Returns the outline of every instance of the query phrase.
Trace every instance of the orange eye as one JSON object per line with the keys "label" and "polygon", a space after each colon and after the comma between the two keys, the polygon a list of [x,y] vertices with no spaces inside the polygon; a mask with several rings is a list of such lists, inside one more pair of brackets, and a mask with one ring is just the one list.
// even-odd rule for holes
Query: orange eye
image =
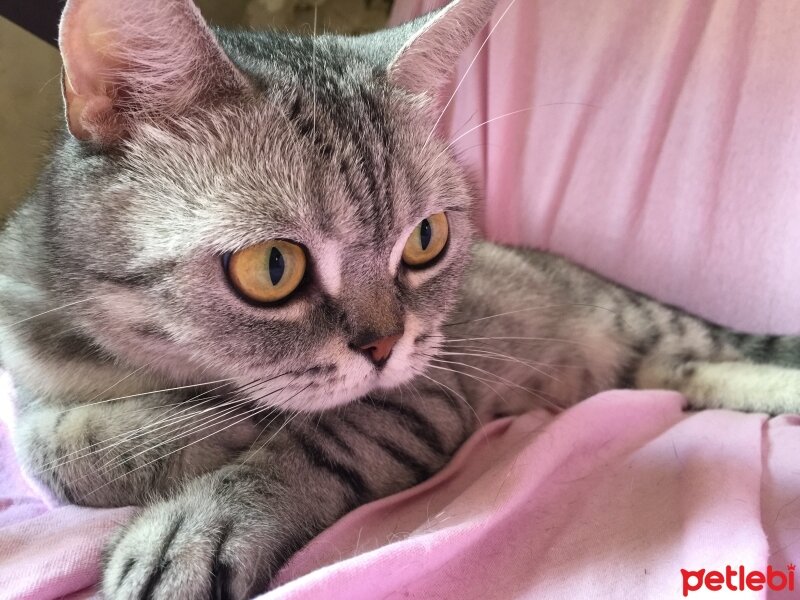
{"label": "orange eye", "polygon": [[307,264],[305,252],[299,245],[284,240],[273,240],[245,248],[230,255],[227,266],[227,270],[230,281],[239,292],[249,299],[261,303],[273,303],[284,299],[297,289],[303,278]]}
{"label": "orange eye", "polygon": [[423,267],[439,256],[445,247],[449,236],[449,227],[446,214],[442,212],[430,216],[423,220],[414,230],[409,237],[403,250],[402,259],[405,264],[412,267]]}

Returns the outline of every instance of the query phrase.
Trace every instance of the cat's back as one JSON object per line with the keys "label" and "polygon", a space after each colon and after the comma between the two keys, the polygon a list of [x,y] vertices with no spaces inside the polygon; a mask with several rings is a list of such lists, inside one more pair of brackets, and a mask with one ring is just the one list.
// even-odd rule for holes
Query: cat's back
{"label": "cat's back", "polygon": [[591,304],[614,292],[617,286],[611,282],[564,259],[548,252],[532,249],[506,246],[484,241],[474,244],[471,264],[463,286],[461,310],[466,313],[485,316],[524,309],[523,320],[533,317],[532,307],[560,307],[559,310],[582,303]]}

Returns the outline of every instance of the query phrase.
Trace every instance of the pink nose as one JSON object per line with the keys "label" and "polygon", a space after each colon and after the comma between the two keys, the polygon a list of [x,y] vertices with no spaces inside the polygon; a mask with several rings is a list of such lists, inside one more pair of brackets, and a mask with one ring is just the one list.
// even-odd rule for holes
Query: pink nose
{"label": "pink nose", "polygon": [[383,366],[389,358],[394,347],[397,342],[403,336],[400,334],[382,337],[359,347],[372,361],[377,366]]}

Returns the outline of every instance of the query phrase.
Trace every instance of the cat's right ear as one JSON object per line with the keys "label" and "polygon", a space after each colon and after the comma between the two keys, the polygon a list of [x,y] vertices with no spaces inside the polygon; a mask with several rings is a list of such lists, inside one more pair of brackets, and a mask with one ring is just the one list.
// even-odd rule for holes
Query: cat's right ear
{"label": "cat's right ear", "polygon": [[176,117],[189,111],[229,97],[248,93],[249,82],[224,53],[211,29],[207,26],[192,0],[68,0],[60,24],[59,41],[64,67],[62,84],[69,130],[77,139],[108,145],[124,139],[138,120],[157,121]]}
{"label": "cat's right ear", "polygon": [[433,95],[447,83],[459,57],[489,20],[498,0],[453,0],[443,8],[395,30],[408,36],[397,50],[389,63],[387,70],[390,82],[417,94]]}

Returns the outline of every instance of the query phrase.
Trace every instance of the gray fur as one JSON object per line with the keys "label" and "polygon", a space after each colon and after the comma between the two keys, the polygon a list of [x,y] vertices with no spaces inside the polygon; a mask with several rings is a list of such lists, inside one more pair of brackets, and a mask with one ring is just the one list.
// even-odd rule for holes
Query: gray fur
{"label": "gray fur", "polygon": [[[108,598],[243,598],[263,588],[288,557],[343,514],[363,503],[409,487],[436,472],[481,422],[543,404],[558,410],[605,388],[659,386],[686,392],[695,407],[722,405],[775,412],[797,408],[798,372],[759,365],[800,366],[798,339],[733,333],[615,285],[551,255],[474,242],[471,221],[473,194],[468,178],[442,140],[427,137],[438,114],[436,103],[387,76],[390,64],[409,70],[408,58],[392,62],[407,40],[439,16],[433,15],[397,29],[356,39],[325,35],[312,39],[277,33],[216,32],[220,45],[250,84],[251,93],[210,101],[176,115],[133,121],[118,145],[95,145],[61,133],[39,184],[0,236],[0,358],[20,388],[18,448],[28,470],[65,501],[95,506],[144,505],[139,515],[118,534],[106,553],[103,587]],[[250,306],[230,290],[222,269],[221,255],[274,237],[303,241],[311,259],[311,278],[291,301],[273,310]],[[446,210],[452,234],[443,258],[427,270],[411,272],[398,265],[396,249],[421,218]],[[383,371],[349,348],[361,340],[401,330],[405,335]],[[725,367],[732,364],[757,390],[764,377],[776,392],[768,403],[727,381]],[[466,14],[486,14],[489,0],[460,0]]]}

